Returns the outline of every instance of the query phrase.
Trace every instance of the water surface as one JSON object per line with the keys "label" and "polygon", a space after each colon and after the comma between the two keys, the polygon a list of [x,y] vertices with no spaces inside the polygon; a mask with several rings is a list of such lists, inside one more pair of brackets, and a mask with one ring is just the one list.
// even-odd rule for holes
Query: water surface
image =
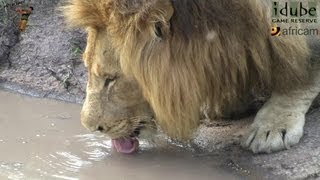
{"label": "water surface", "polygon": [[89,180],[162,180],[173,179],[177,180],[181,179],[185,180],[220,179],[239,179],[221,164],[221,157],[204,156],[195,153],[180,146],[168,143],[157,147],[146,142],[142,142],[139,152],[134,155],[122,155],[115,152],[111,145],[110,139],[98,133],[97,134],[89,132],[81,126],[79,114],[82,106],[75,104],[69,104],[52,100],[33,98],[10,93],[5,91],[0,91],[0,179],[10,179],[14,180],[27,179],[43,179],[47,180],[54,179],[76,180],[80,179]]}

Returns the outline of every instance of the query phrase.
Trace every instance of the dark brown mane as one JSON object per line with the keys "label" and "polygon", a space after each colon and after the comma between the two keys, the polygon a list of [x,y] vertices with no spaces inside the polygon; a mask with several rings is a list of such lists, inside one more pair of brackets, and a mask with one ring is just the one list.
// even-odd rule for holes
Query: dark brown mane
{"label": "dark brown mane", "polygon": [[[128,76],[133,76],[138,82],[143,92],[144,96],[150,104],[156,115],[159,124],[169,135],[179,138],[187,138],[199,124],[200,106],[207,102],[212,108],[212,114],[218,116],[222,114],[222,109],[231,112],[234,106],[239,106],[240,97],[246,97],[250,90],[258,87],[262,87],[279,92],[283,92],[305,82],[310,57],[310,53],[304,36],[272,37],[269,30],[272,28],[270,10],[262,1],[254,0],[134,0],[135,6],[132,0],[70,0],[72,3],[69,14],[71,21],[81,21],[80,25],[90,26],[99,25],[100,30],[105,30],[110,37],[110,43],[119,57],[122,71]],[[159,37],[157,32],[159,28],[163,36]],[[100,16],[99,20],[95,19]]]}

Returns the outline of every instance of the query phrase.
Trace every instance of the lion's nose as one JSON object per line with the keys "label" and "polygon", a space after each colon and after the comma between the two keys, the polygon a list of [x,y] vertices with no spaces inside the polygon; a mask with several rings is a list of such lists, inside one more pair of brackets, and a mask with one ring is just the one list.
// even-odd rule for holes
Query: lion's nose
{"label": "lion's nose", "polygon": [[97,131],[101,132],[105,130],[104,129],[102,126],[98,126]]}

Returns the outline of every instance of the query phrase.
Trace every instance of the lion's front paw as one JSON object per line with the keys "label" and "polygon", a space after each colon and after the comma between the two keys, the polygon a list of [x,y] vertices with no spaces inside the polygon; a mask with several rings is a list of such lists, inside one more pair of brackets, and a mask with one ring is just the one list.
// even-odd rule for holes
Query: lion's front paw
{"label": "lion's front paw", "polygon": [[243,139],[242,146],[253,151],[255,153],[269,153],[285,149],[289,149],[293,145],[298,143],[303,134],[304,117],[286,117],[289,119],[282,119],[279,121],[266,120],[264,121],[256,120],[251,126],[247,134]]}

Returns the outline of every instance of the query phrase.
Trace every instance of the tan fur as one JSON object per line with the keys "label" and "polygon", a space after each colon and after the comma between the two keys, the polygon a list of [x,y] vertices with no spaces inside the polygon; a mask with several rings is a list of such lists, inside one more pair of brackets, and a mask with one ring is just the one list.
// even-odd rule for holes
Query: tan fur
{"label": "tan fur", "polygon": [[[114,50],[114,57],[119,59],[121,70],[127,78],[132,77],[138,82],[144,96],[151,106],[160,127],[171,136],[180,139],[188,139],[199,123],[200,107],[207,101],[212,109],[213,116],[219,116],[235,106],[239,106],[250,90],[255,89],[267,89],[281,93],[289,91],[306,82],[310,56],[305,37],[301,36],[271,37],[270,33],[271,23],[269,8],[257,0],[214,0],[179,0],[175,1],[162,0],[71,0],[65,10],[70,24],[93,28],[92,32],[103,32],[107,38],[108,47]],[[94,40],[89,39],[96,36],[89,33],[87,50],[96,48],[95,53],[99,53],[105,49],[96,47]],[[87,64],[94,64],[96,60],[90,52],[86,52]],[[158,38],[157,33],[160,28],[162,36]],[[105,64],[109,61],[100,60],[100,63]]]}
{"label": "tan fur", "polygon": [[144,122],[144,126],[154,129],[153,114],[147,102],[142,97],[141,91],[137,83],[133,80],[124,76],[120,69],[119,61],[113,50],[108,43],[108,35],[103,31],[89,27],[87,30],[88,36],[86,49],[83,56],[89,72],[87,88],[87,96],[82,109],[81,116],[82,125],[95,132],[99,126],[103,128],[102,132],[107,134],[112,138],[127,137],[138,127]]}

